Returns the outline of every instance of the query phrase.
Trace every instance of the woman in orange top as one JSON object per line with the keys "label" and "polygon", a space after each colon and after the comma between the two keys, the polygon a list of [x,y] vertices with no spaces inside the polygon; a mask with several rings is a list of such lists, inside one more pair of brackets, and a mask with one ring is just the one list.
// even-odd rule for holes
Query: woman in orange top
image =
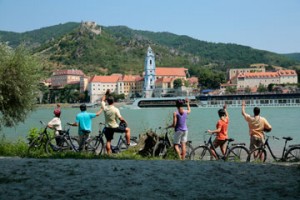
{"label": "woman in orange top", "polygon": [[[209,130],[206,132],[213,133],[211,134],[216,133],[216,137],[213,143],[213,144],[214,148],[220,147],[222,154],[225,155],[226,151],[226,142],[228,138],[228,131],[229,117],[226,107],[227,109],[226,103],[223,107],[223,109],[218,110],[218,114],[220,118],[217,123],[216,128],[218,129],[214,130]],[[211,147],[211,151],[214,157],[217,159],[216,153],[213,148],[213,147]]]}

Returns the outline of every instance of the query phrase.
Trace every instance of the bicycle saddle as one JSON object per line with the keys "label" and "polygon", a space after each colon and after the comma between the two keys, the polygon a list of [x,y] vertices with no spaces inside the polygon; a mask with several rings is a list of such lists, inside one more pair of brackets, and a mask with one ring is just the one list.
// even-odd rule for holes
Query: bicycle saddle
{"label": "bicycle saddle", "polygon": [[232,138],[227,139],[228,142],[233,142],[235,140]]}
{"label": "bicycle saddle", "polygon": [[293,138],[291,137],[284,137],[282,138],[288,141],[293,140]]}

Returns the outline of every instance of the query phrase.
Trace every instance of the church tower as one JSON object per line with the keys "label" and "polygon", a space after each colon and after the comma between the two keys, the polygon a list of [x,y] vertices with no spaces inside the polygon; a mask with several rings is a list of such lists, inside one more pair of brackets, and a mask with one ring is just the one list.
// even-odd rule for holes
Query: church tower
{"label": "church tower", "polygon": [[155,72],[156,68],[155,61],[155,57],[153,52],[150,46],[149,46],[147,51],[147,55],[145,59],[144,70],[145,73],[144,78],[144,88],[143,86],[144,97],[148,98],[152,97],[155,87],[156,76]]}

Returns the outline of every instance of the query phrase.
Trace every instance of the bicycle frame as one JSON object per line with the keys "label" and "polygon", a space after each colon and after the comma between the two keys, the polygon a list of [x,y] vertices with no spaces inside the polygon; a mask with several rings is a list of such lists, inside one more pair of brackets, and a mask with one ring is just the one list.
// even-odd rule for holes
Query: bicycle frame
{"label": "bicycle frame", "polygon": [[269,142],[269,138],[272,137],[274,139],[278,140],[280,139],[274,136],[265,136],[267,137],[263,145],[264,150],[265,149],[269,149],[268,150],[270,153],[273,159],[277,161],[284,161],[284,158],[285,154],[289,148],[286,148],[287,144],[287,143],[290,139],[291,138],[287,138],[283,137],[284,140],[285,138],[285,143],[283,148],[281,157],[277,157],[273,152],[270,146]]}
{"label": "bicycle frame", "polygon": [[[216,135],[214,134],[204,134],[206,135],[210,135],[210,136],[207,142],[204,139],[204,145],[208,148],[214,150],[215,153],[217,157],[217,159],[223,159],[227,158],[229,153],[231,149],[230,145],[231,144],[231,146],[234,146],[233,148],[235,148],[235,146],[246,146],[245,145],[244,143],[230,143],[234,141],[234,139],[230,138],[226,139],[226,144],[227,142],[226,146],[225,155],[221,154],[219,154],[213,144],[212,137]],[[249,154],[249,150],[247,150],[248,152]]]}
{"label": "bicycle frame", "polygon": [[51,139],[55,139],[55,142],[52,142],[52,144],[50,139],[48,143],[48,144],[54,152],[59,152],[65,150],[70,150],[70,149],[76,152],[80,151],[79,150],[77,146],[73,143],[70,134],[70,126],[65,130],[60,132],[60,135],[56,136],[53,138]]}
{"label": "bicycle frame", "polygon": [[121,136],[120,134],[118,141],[116,145],[112,145],[111,143],[111,149],[112,153],[117,153],[121,151],[121,147],[122,143],[125,143],[126,145],[125,139],[123,137],[121,132]]}
{"label": "bicycle frame", "polygon": [[225,155],[220,155],[217,151],[213,144],[212,137],[213,136],[215,136],[215,134],[207,134],[205,135],[210,135],[210,136],[207,142],[204,139],[204,145],[206,146],[210,149],[212,149],[215,153],[217,157],[217,159],[219,159],[223,157],[227,157],[226,156],[229,151],[229,142],[230,144],[229,140],[226,140],[226,148]]}

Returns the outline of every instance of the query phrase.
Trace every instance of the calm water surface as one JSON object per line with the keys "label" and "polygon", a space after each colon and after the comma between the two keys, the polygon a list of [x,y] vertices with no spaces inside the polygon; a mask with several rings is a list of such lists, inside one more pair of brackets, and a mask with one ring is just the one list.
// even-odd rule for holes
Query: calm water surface
{"label": "calm water surface", "polygon": [[[263,107],[261,110],[261,115],[267,118],[273,129],[269,134],[281,138],[284,136],[290,136],[295,139],[289,143],[292,144],[300,144],[300,132],[299,128],[300,120],[300,107]],[[120,110],[123,117],[127,120],[132,131],[132,136],[137,136],[150,128],[155,129],[158,127],[164,127],[172,123],[172,114],[175,109],[173,108],[160,108],[132,109],[120,107]],[[204,131],[208,129],[215,129],[215,125],[218,119],[217,108],[192,108],[192,112],[188,117],[189,139],[193,141],[193,146],[203,143],[204,137]],[[53,108],[40,108],[29,115],[25,122],[13,128],[4,128],[2,132],[8,140],[13,141],[20,139],[25,140],[29,130],[36,127],[41,127],[39,121],[49,122],[53,116]],[[249,138],[248,127],[241,114],[241,108],[229,107],[228,111],[230,119],[229,130],[229,137],[233,138],[238,142],[243,142],[249,145]],[[62,108],[62,115],[61,117],[63,125],[69,122],[74,122],[76,114],[80,111],[78,108]],[[99,122],[104,122],[104,117],[102,113],[101,115],[93,120],[93,134],[97,134]],[[276,141],[272,140],[270,142],[272,146],[278,150],[282,148],[283,144],[283,140]],[[253,107],[245,108],[247,113],[252,114]],[[96,112],[98,108],[88,108],[88,112]],[[71,129],[73,135],[77,135],[77,130],[75,127]]]}

